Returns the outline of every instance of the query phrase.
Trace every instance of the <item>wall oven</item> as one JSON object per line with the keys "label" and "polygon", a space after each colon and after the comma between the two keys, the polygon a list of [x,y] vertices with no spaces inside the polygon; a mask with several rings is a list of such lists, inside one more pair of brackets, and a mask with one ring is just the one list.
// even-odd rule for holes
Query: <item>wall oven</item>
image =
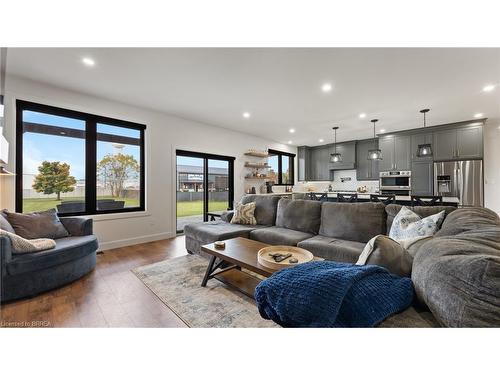
{"label": "wall oven", "polygon": [[410,195],[411,191],[411,171],[383,171],[385,172],[380,172],[379,176],[380,190],[381,194]]}

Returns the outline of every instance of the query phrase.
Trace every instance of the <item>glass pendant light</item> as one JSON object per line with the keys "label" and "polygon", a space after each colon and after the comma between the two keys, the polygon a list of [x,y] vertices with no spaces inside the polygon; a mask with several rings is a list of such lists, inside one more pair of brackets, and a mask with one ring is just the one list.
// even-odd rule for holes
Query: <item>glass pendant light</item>
{"label": "glass pendant light", "polygon": [[338,163],[342,161],[342,155],[339,153],[337,153],[336,144],[336,133],[339,128],[338,126],[332,128],[334,131],[334,153],[330,154],[330,162],[334,163]]}
{"label": "glass pendant light", "polygon": [[376,147],[376,130],[375,132],[376,123],[379,119],[372,119],[371,121],[373,124],[373,149],[368,150],[368,159],[371,160],[382,160],[382,154],[380,149]]}
{"label": "glass pendant light", "polygon": [[[432,146],[429,142],[424,144],[419,144],[418,146],[417,153],[417,157],[425,157],[432,156],[433,152],[432,150]],[[423,109],[419,112],[424,114],[423,115],[423,126],[425,129],[426,125],[426,113],[430,111],[430,109]]]}

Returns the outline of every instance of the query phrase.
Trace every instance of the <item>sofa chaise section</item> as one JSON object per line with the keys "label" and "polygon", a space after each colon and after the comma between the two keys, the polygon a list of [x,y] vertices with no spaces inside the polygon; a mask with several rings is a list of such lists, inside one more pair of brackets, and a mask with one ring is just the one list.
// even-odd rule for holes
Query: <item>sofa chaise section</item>
{"label": "sofa chaise section", "polygon": [[187,224],[184,229],[186,248],[189,253],[194,254],[204,254],[201,250],[201,246],[207,244],[217,241],[240,237],[249,238],[249,233],[254,230],[271,226],[275,224],[277,207],[280,197],[276,196],[269,196],[249,195],[243,197],[241,201],[244,204],[255,202],[256,205],[254,215],[258,225],[251,225],[231,224],[232,212],[227,212],[222,215],[222,221],[203,223]]}

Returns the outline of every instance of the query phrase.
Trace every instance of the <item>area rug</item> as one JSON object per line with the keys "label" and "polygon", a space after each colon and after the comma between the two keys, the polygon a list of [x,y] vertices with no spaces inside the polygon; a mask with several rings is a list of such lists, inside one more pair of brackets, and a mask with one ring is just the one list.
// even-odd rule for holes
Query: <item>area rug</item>
{"label": "area rug", "polygon": [[214,279],[209,280],[206,287],[201,287],[200,285],[208,264],[208,260],[196,255],[183,256],[137,268],[132,271],[151,291],[181,319],[190,327],[203,328],[212,327],[216,328],[237,327],[241,328],[266,327],[279,327],[271,321],[262,319],[253,300],[239,292]]}

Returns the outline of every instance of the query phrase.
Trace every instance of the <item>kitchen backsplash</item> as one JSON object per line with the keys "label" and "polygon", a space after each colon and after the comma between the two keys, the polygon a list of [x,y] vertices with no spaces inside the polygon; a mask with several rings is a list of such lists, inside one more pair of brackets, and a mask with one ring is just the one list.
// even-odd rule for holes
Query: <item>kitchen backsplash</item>
{"label": "kitchen backsplash", "polygon": [[[361,186],[367,186],[368,192],[375,193],[379,188],[379,181],[358,181],[356,178],[356,170],[345,170],[343,171],[335,171],[334,176],[334,181],[328,182],[300,182],[294,186],[294,191],[299,192],[306,192],[310,187],[316,191],[320,192],[328,190],[329,185],[332,185],[332,190],[354,191]],[[276,186],[273,190],[277,188]]]}

